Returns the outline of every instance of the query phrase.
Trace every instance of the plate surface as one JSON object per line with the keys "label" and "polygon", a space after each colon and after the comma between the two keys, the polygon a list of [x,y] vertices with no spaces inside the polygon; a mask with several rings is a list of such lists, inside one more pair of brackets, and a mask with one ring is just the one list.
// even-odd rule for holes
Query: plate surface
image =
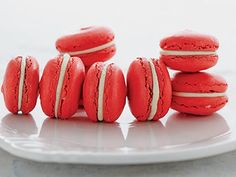
{"label": "plate surface", "polygon": [[2,96],[1,94],[0,106],[2,109],[0,113],[0,146],[5,150],[14,155],[33,160],[45,162],[72,163],[99,164],[133,164],[152,163],[176,161],[207,157],[236,149],[236,98],[233,73],[224,74],[230,85],[228,92],[229,100],[228,105],[222,110],[210,116],[202,117],[197,117],[181,114],[170,110],[167,116],[159,122],[136,122],[129,111],[128,105],[116,123],[112,124],[90,122],[86,117],[85,111],[81,110],[70,120],[59,120],[47,118],[40,109],[39,101],[35,110],[29,115],[13,115],[8,113],[4,105]]}

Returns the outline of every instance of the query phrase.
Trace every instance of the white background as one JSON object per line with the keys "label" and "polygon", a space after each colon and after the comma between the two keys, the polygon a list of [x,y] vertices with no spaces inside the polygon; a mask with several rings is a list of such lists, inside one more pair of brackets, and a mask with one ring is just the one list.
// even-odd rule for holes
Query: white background
{"label": "white background", "polygon": [[193,1],[189,0],[185,0],[173,1],[169,0],[161,1],[154,0],[138,1],[118,1],[104,0],[98,1],[86,0],[82,1],[74,0],[43,0],[37,1],[23,0],[19,1],[15,0],[9,0],[7,1],[1,1],[0,8],[0,59],[5,63],[12,57],[16,55],[33,55],[44,65],[48,59],[57,55],[54,44],[56,39],[62,35],[77,31],[82,27],[94,25],[102,25],[111,27],[115,31],[116,37],[116,41],[118,49],[113,61],[122,66],[127,66],[136,56],[155,57],[159,57],[159,41],[167,35],[186,29],[213,35],[219,39],[220,43],[220,47],[219,51],[220,59],[218,65],[212,70],[227,70],[234,69],[236,38],[236,23],[233,21],[236,16],[236,6],[235,1],[227,1],[214,0],[210,1],[204,0]]}

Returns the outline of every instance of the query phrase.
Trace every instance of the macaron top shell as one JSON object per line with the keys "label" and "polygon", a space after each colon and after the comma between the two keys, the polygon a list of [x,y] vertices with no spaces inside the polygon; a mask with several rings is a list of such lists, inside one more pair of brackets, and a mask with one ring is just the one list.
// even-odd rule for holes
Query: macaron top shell
{"label": "macaron top shell", "polygon": [[172,83],[173,91],[182,92],[202,93],[222,93],[226,91],[227,89],[227,83],[224,78],[223,78],[220,76],[215,74],[211,74],[203,72],[191,73],[182,73],[180,72],[176,74],[172,80]]}
{"label": "macaron top shell", "polygon": [[[41,105],[44,113],[50,117],[54,117],[57,116],[57,118],[65,119],[71,117],[75,113],[78,108],[78,106],[80,95],[81,87],[84,79],[85,71],[84,66],[81,60],[77,57],[70,57],[67,64],[65,73],[62,86],[60,92],[58,106],[55,105],[56,103],[56,95],[59,79],[63,57],[64,56],[59,56],[50,60],[45,67],[43,73],[40,83],[40,93]],[[55,115],[55,111],[56,107],[58,107],[57,115]]]}
{"label": "macaron top shell", "polygon": [[4,78],[3,84],[1,89],[4,97],[5,104],[8,110],[13,113],[17,113],[18,111],[18,96],[20,75],[21,61],[21,57],[19,56],[13,59],[8,63]]}
{"label": "macaron top shell", "polygon": [[149,115],[150,113],[151,107],[150,107],[152,96],[152,85],[153,87],[152,79],[152,75],[151,70],[149,64],[147,60],[143,58],[137,58],[137,59],[133,61],[129,67],[128,73],[127,75],[127,79],[128,97],[130,109],[132,113],[138,120],[142,120],[145,121]]}
{"label": "macaron top shell", "polygon": [[26,63],[25,76],[23,89],[22,100],[21,109],[22,113],[27,113],[31,112],[34,108],[37,102],[38,95],[39,91],[38,92],[39,84],[39,65],[36,59],[32,57],[27,57],[26,59]]}
{"label": "macaron top shell", "polygon": [[190,31],[186,30],[186,31],[181,32],[167,37],[161,40],[160,43],[160,47],[164,50],[168,50],[187,51],[216,51],[219,47],[219,43],[217,39],[213,36],[204,34],[197,33]]}
{"label": "macaron top shell", "polygon": [[84,50],[96,47],[102,45],[103,45],[114,40],[114,34],[111,29],[107,28],[108,27],[93,26],[92,27],[82,28],[79,32],[75,34],[67,35],[58,39],[56,42],[56,48],[61,52],[72,52]]}
{"label": "macaron top shell", "polygon": [[107,70],[105,80],[104,94],[103,101],[103,117],[106,122],[114,122],[120,115],[125,105],[126,99],[126,93],[127,95],[125,80],[122,70],[117,66],[115,64],[111,64],[107,66]]}
{"label": "macaron top shell", "polygon": [[56,57],[56,58],[49,60],[45,67],[40,81],[39,88],[41,104],[43,112],[50,117],[53,117],[54,115],[54,110],[56,98],[56,90],[59,77],[60,67],[62,60],[60,57]]}
{"label": "macaron top shell", "polygon": [[[144,58],[138,58],[132,62],[129,68],[127,76],[128,93],[129,105],[132,113],[138,120],[143,121],[147,120],[151,111],[151,107],[153,92],[153,83],[152,72],[150,66],[150,64],[148,60]],[[152,120],[157,120],[161,118],[168,112],[171,102],[171,84],[169,75],[165,65],[164,65],[162,61],[152,59],[150,62],[154,63],[156,73],[158,80],[159,97],[158,99],[157,110]]]}
{"label": "macaron top shell", "polygon": [[[23,56],[19,56],[15,58],[14,58],[8,63],[6,71],[4,78],[3,84],[1,89],[4,96],[4,98],[5,104],[8,110],[13,113],[18,113],[18,111],[21,111],[24,115],[32,111],[36,104],[37,100],[38,93],[39,73],[39,66],[35,58],[29,56],[25,58],[21,57]],[[23,98],[19,99],[19,89],[21,74],[21,64],[22,60],[25,60],[25,69],[22,70],[25,72],[24,74],[22,89],[22,97]],[[18,101],[21,100],[21,106],[20,110],[18,108]]]}

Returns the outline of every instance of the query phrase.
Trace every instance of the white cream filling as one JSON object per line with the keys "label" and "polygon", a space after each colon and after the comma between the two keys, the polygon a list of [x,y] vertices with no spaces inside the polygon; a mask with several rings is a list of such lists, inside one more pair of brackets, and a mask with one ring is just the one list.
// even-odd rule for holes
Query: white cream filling
{"label": "white cream filling", "polygon": [[154,117],[157,111],[157,107],[159,98],[159,84],[157,75],[154,64],[153,63],[151,59],[149,62],[151,68],[152,76],[153,86],[152,91],[152,95],[151,110],[148,118],[146,119],[151,120],[154,118]]}
{"label": "white cream filling", "polygon": [[185,51],[169,50],[163,50],[159,52],[161,53],[159,54],[164,55],[172,55],[181,56],[185,56],[200,55],[217,55],[217,52],[215,51]]}
{"label": "white cream filling", "polygon": [[181,92],[173,92],[172,95],[182,97],[221,97],[226,96],[226,93],[225,92],[221,93],[197,93]]}
{"label": "white cream filling", "polygon": [[27,58],[23,58],[22,56],[21,64],[20,79],[19,83],[18,98],[18,111],[21,111],[22,101],[23,92],[24,84],[25,72],[26,66],[26,62]]}
{"label": "white cream filling", "polygon": [[71,52],[65,52],[72,56],[75,55],[85,54],[94,52],[105,49],[109,47],[114,45],[114,43],[115,45],[114,40],[111,41],[105,44],[92,48],[84,50]]}
{"label": "white cream filling", "polygon": [[61,92],[63,84],[65,74],[68,62],[70,58],[70,55],[66,54],[63,55],[63,60],[61,65],[59,78],[56,91],[56,98],[54,112],[55,110],[55,116],[57,119],[58,115],[58,107],[59,105]]}
{"label": "white cream filling", "polygon": [[98,93],[98,111],[97,116],[99,121],[103,121],[103,102],[104,90],[105,82],[107,67],[110,65],[104,65],[103,69],[102,70],[99,82]]}

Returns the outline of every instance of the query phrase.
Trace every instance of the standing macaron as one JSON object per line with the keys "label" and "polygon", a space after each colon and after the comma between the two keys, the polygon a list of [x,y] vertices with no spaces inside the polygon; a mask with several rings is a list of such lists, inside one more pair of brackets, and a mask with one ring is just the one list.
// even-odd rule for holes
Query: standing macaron
{"label": "standing macaron", "polygon": [[15,114],[19,112],[21,112],[24,114],[31,112],[34,108],[36,104],[38,95],[39,73],[39,67],[38,63],[34,57],[28,56],[27,57],[17,56],[18,57],[14,58],[8,63],[2,86],[2,92],[4,96],[5,105],[9,111]]}
{"label": "standing macaron", "polygon": [[196,73],[177,73],[172,80],[173,96],[171,108],[177,111],[197,115],[208,115],[213,113],[221,109],[229,101],[226,95],[227,85],[226,81],[220,76],[206,73],[202,72]]}
{"label": "standing macaron", "polygon": [[71,56],[75,56],[80,57],[84,64],[86,68],[90,67],[93,63],[101,61],[101,62],[105,61],[109,59],[115,54],[116,50],[114,39],[115,36],[111,29],[104,27],[94,26],[92,27],[82,28],[78,33],[67,35],[60,38],[56,41],[56,47],[59,52],[63,54],[63,53],[67,53]]}
{"label": "standing macaron", "polygon": [[169,74],[166,67],[162,61],[153,59],[149,60],[142,58],[138,58],[132,62],[129,68],[127,76],[128,98],[129,102],[129,106],[132,113],[139,121],[153,120],[157,120],[165,116],[169,109],[171,102],[171,97],[172,93],[171,88],[171,83],[170,79]]}
{"label": "standing macaron", "polygon": [[113,122],[118,119],[123,110],[125,104],[126,96],[126,88],[124,76],[120,68],[114,64],[106,64],[101,62],[97,62],[92,65],[88,71],[84,82],[83,91],[83,95],[84,107],[87,114],[90,119],[94,121],[98,121]]}
{"label": "standing macaron", "polygon": [[169,36],[161,40],[160,44],[161,50],[162,48],[160,59],[163,60],[166,65],[172,69],[181,71],[186,72],[195,72],[208,69],[212,67],[216,64],[218,60],[218,56],[216,51],[219,47],[218,40],[213,36],[196,33],[189,31],[184,31],[175,35]]}
{"label": "standing macaron", "polygon": [[77,57],[70,57],[67,53],[50,60],[45,67],[43,73],[40,83],[40,93],[41,105],[44,112],[47,116],[52,117],[64,119],[69,118],[77,111],[82,85],[84,79],[85,71],[84,66],[81,60]]}

